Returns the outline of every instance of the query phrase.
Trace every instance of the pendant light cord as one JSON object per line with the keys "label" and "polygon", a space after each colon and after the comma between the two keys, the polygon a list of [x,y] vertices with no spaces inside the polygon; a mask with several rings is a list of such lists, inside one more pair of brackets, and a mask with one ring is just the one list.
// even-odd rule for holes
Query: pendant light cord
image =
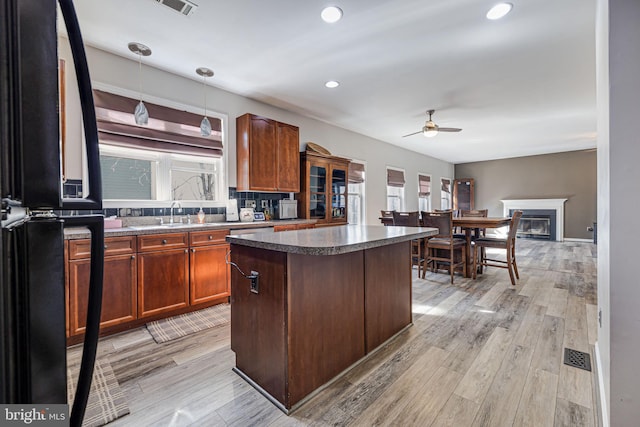
{"label": "pendant light cord", "polygon": [[138,53],[139,57],[139,99],[141,103],[142,101],[142,88],[141,69],[141,60],[142,54],[140,53]]}
{"label": "pendant light cord", "polygon": [[203,87],[204,101],[204,105],[205,117],[207,117],[207,104],[206,85],[206,75],[203,74]]}

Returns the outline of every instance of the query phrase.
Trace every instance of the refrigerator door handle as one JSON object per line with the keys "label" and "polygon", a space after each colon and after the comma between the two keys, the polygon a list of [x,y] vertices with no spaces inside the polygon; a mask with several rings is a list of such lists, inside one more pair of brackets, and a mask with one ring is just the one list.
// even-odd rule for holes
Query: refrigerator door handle
{"label": "refrigerator door handle", "polygon": [[81,426],[89,396],[97,349],[99,333],[102,303],[104,256],[104,217],[100,215],[88,215],[86,216],[78,216],[62,217],[65,226],[85,226],[91,231],[91,244],[90,277],[85,337],[80,370],[70,418],[71,427]]}
{"label": "refrigerator door handle", "polygon": [[98,130],[90,77],[84,46],[76,13],[72,0],[58,0],[64,20],[73,57],[77,79],[80,100],[83,120],[87,160],[87,166],[89,183],[86,197],[75,199],[63,199],[62,208],[72,210],[92,209],[97,210],[102,209],[102,191],[99,149]]}

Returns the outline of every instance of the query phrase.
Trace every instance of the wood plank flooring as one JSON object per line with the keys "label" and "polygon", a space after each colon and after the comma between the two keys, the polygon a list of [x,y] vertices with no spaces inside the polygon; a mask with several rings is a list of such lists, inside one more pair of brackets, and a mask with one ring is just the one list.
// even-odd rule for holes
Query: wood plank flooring
{"label": "wood plank flooring", "polygon": [[593,348],[597,333],[596,246],[590,243],[533,241],[518,239],[517,258],[521,278],[515,288],[510,285],[507,270],[489,267],[476,281],[456,276],[452,286],[447,274],[428,273],[425,280],[418,278],[414,269],[413,292],[414,325],[341,378],[334,382],[289,416],[285,415],[232,371],[234,356],[229,347],[229,326],[215,328],[164,344],[156,344],[144,328],[100,340],[99,355],[108,358],[128,400],[131,414],[112,422],[113,426],[477,426],[597,426],[594,373],[567,366],[562,363],[564,346],[587,352],[595,364]]}

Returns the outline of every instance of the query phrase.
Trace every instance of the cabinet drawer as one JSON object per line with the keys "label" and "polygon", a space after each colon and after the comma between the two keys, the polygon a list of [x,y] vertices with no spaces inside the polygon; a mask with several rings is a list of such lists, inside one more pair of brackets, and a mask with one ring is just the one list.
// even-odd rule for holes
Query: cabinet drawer
{"label": "cabinet drawer", "polygon": [[225,237],[230,234],[228,228],[223,230],[214,230],[191,232],[189,234],[190,246],[200,246],[204,245],[226,243]]}
{"label": "cabinet drawer", "polygon": [[[120,237],[115,237],[105,238],[105,256],[132,254],[136,252],[136,241],[134,236],[124,236]],[[69,259],[73,260],[80,259],[85,259],[90,257],[90,248],[91,240],[88,239],[69,240]]]}
{"label": "cabinet drawer", "polygon": [[169,233],[165,234],[158,234],[138,236],[138,252],[144,252],[162,250],[170,249],[185,248],[188,246],[188,233]]}

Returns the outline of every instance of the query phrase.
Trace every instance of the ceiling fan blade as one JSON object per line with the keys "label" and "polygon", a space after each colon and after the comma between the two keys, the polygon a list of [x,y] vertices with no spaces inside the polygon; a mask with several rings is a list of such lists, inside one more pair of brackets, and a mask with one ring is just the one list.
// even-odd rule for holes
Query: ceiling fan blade
{"label": "ceiling fan blade", "polygon": [[439,127],[438,130],[440,132],[459,132],[463,129],[459,128],[449,128]]}
{"label": "ceiling fan blade", "polygon": [[422,133],[423,131],[421,130],[419,131],[405,135],[402,136],[403,138],[406,137]]}

